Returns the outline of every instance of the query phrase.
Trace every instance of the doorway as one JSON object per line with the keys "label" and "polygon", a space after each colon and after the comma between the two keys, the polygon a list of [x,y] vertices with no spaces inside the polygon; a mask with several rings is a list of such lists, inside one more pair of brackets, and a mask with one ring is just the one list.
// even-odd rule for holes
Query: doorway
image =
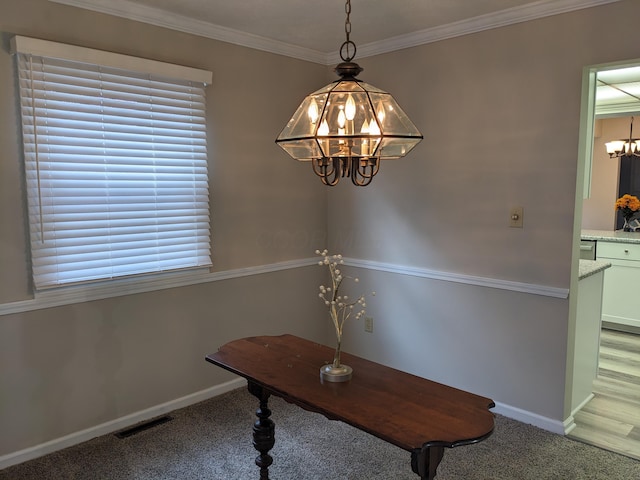
{"label": "doorway", "polygon": [[[580,217],[576,225],[577,229],[613,231],[620,228],[613,206],[623,190],[630,188],[628,173],[633,169],[640,172],[640,158],[628,160],[610,159],[604,150],[604,142],[629,137],[630,116],[637,116],[640,120],[640,61],[593,67],[585,70],[585,80],[589,90],[583,98],[588,118],[582,118],[581,133],[581,156],[585,161],[583,203],[576,210],[576,215]],[[574,414],[576,427],[569,433],[569,437],[640,460],[640,337],[639,332],[620,331],[615,325],[605,325],[601,332],[598,375],[593,384],[593,398]],[[579,319],[575,319],[576,330],[580,325]],[[615,129],[615,138],[609,138]],[[624,130],[617,134],[622,125]]]}

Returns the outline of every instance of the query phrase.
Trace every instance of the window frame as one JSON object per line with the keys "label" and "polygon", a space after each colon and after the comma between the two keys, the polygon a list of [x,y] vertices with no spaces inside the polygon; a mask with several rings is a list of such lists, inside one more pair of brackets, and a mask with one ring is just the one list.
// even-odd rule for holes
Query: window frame
{"label": "window frame", "polygon": [[[17,54],[56,59],[122,70],[137,74],[157,76],[202,84],[203,89],[212,82],[212,73],[205,70],[119,54],[20,36],[16,36],[11,39],[11,54]],[[205,170],[206,183],[207,239],[207,263],[181,268],[121,275],[79,282],[68,282],[36,288],[34,283],[35,294],[43,293],[48,290],[71,289],[77,291],[89,286],[92,290],[107,284],[116,284],[128,289],[131,283],[142,279],[153,284],[164,284],[163,277],[170,282],[176,278],[182,283],[186,278],[194,276],[198,278],[204,273],[210,271],[210,245],[209,198],[208,191],[209,181],[208,174]],[[113,287],[108,287],[111,292],[108,296],[113,296]],[[206,116],[204,134],[206,147]],[[27,214],[33,215],[29,205]],[[206,152],[204,162],[206,170],[207,156]],[[25,124],[21,116],[23,130]]]}

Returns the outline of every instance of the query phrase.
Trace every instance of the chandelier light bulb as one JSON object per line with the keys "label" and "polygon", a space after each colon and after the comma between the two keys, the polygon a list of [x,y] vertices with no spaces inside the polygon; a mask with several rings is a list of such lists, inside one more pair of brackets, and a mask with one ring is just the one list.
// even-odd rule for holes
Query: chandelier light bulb
{"label": "chandelier light bulb", "polygon": [[317,134],[319,136],[328,136],[329,134],[329,127],[327,122],[325,118],[321,123],[318,129]]}
{"label": "chandelier light bulb", "polygon": [[381,133],[380,129],[377,123],[373,120],[372,120],[370,125],[369,126],[369,134],[372,136],[379,136]]}
{"label": "chandelier light bulb", "polygon": [[309,106],[308,111],[309,121],[310,119],[311,124],[315,124],[319,116],[319,111],[317,103],[315,100],[312,100]]}
{"label": "chandelier light bulb", "polygon": [[381,101],[380,103],[379,101],[377,108],[377,112],[376,112],[378,120],[379,120],[380,124],[384,124],[385,117],[385,113],[384,106]]}
{"label": "chandelier light bulb", "polygon": [[341,108],[339,113],[338,116],[338,124],[339,128],[343,129],[345,127],[346,121],[346,117],[344,109]]}
{"label": "chandelier light bulb", "polygon": [[347,120],[351,121],[355,118],[356,110],[356,105],[354,100],[351,94],[349,94],[346,101],[344,110],[345,114]]}

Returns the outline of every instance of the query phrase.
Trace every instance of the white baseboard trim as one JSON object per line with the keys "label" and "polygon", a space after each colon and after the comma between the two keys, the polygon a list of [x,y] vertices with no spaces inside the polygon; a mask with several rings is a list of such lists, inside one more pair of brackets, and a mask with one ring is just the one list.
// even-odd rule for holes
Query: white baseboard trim
{"label": "white baseboard trim", "polygon": [[594,394],[592,392],[572,411],[570,416],[563,422],[564,428],[564,434],[567,435],[576,427],[575,420],[575,415],[588,403],[594,398]]}
{"label": "white baseboard trim", "polygon": [[496,402],[496,407],[492,410],[493,412],[518,421],[524,423],[532,425],[556,434],[565,435],[565,426],[563,422],[546,417],[508,405]]}
{"label": "white baseboard trim", "polygon": [[583,407],[593,399],[595,395],[592,393],[590,393],[571,413],[571,417],[575,416]]}
{"label": "white baseboard trim", "polygon": [[569,435],[571,432],[576,426],[575,421],[575,417],[571,416],[565,420],[563,424],[564,426],[564,435]]}
{"label": "white baseboard trim", "polygon": [[[0,470],[17,464],[22,463],[71,446],[76,445],[100,436],[112,433],[162,415],[175,410],[189,406],[247,385],[246,380],[239,377],[230,381],[126,416],[28,448],[0,457]],[[573,424],[573,415],[564,422],[546,417],[498,402],[492,411],[497,414],[562,435],[568,434],[567,428]]]}
{"label": "white baseboard trim", "polygon": [[25,449],[5,455],[0,457],[0,470],[17,464],[22,463],[71,446],[76,445],[100,436],[112,433],[139,423],[165,414],[172,411],[192,405],[246,385],[246,379],[238,378],[215,386],[138,412],[80,431]]}

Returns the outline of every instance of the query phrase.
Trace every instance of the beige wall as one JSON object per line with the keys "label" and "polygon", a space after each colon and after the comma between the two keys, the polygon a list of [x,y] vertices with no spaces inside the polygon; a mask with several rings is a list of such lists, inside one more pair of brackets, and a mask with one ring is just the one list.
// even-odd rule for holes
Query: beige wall
{"label": "beige wall", "polygon": [[295,294],[301,284],[313,293],[320,282],[319,269],[310,267],[268,274],[77,304],[0,317],[0,456],[14,452],[109,422],[204,390],[235,378],[230,374],[205,362],[204,355],[215,352],[224,342],[247,336],[291,333],[317,341],[325,341],[326,330],[320,310],[311,308],[305,296]]}
{"label": "beige wall", "polygon": [[[393,93],[426,138],[406,159],[384,164],[372,185],[361,191],[342,184],[328,197],[331,245],[351,257],[432,271],[569,289],[577,261],[571,261],[576,238],[573,231],[578,165],[582,73],[585,66],[640,57],[640,33],[633,23],[640,11],[638,1],[624,1],[473,34],[362,60],[364,80]],[[484,286],[463,286],[448,282],[379,272],[368,276],[378,294],[371,310],[378,334],[368,335],[360,329],[345,337],[346,348],[370,358],[393,363],[397,367],[486,395],[506,406],[517,407],[549,420],[558,430],[568,415],[565,382],[570,381],[571,367],[567,365],[570,302],[574,296],[564,299],[502,291]],[[524,206],[524,229],[508,228],[510,206]],[[601,29],[601,25],[616,25],[615,29]]]}
{"label": "beige wall", "polygon": [[[0,304],[31,299],[24,216],[20,140],[13,59],[9,54],[9,37],[19,34],[212,70],[214,83],[207,89],[208,136],[214,271],[218,272],[310,257],[326,242],[326,192],[310,172],[310,167],[292,161],[273,141],[307,91],[324,85],[330,77],[327,67],[184,34],[41,0],[1,1],[0,7],[0,196]],[[289,332],[323,341],[326,329],[320,305],[313,300],[322,270],[311,267],[181,288],[15,314],[0,315],[0,456],[36,445],[179,398],[228,380],[231,376],[205,362],[204,355],[215,351],[221,343],[246,335]],[[298,294],[297,288],[310,292],[308,298]]]}

